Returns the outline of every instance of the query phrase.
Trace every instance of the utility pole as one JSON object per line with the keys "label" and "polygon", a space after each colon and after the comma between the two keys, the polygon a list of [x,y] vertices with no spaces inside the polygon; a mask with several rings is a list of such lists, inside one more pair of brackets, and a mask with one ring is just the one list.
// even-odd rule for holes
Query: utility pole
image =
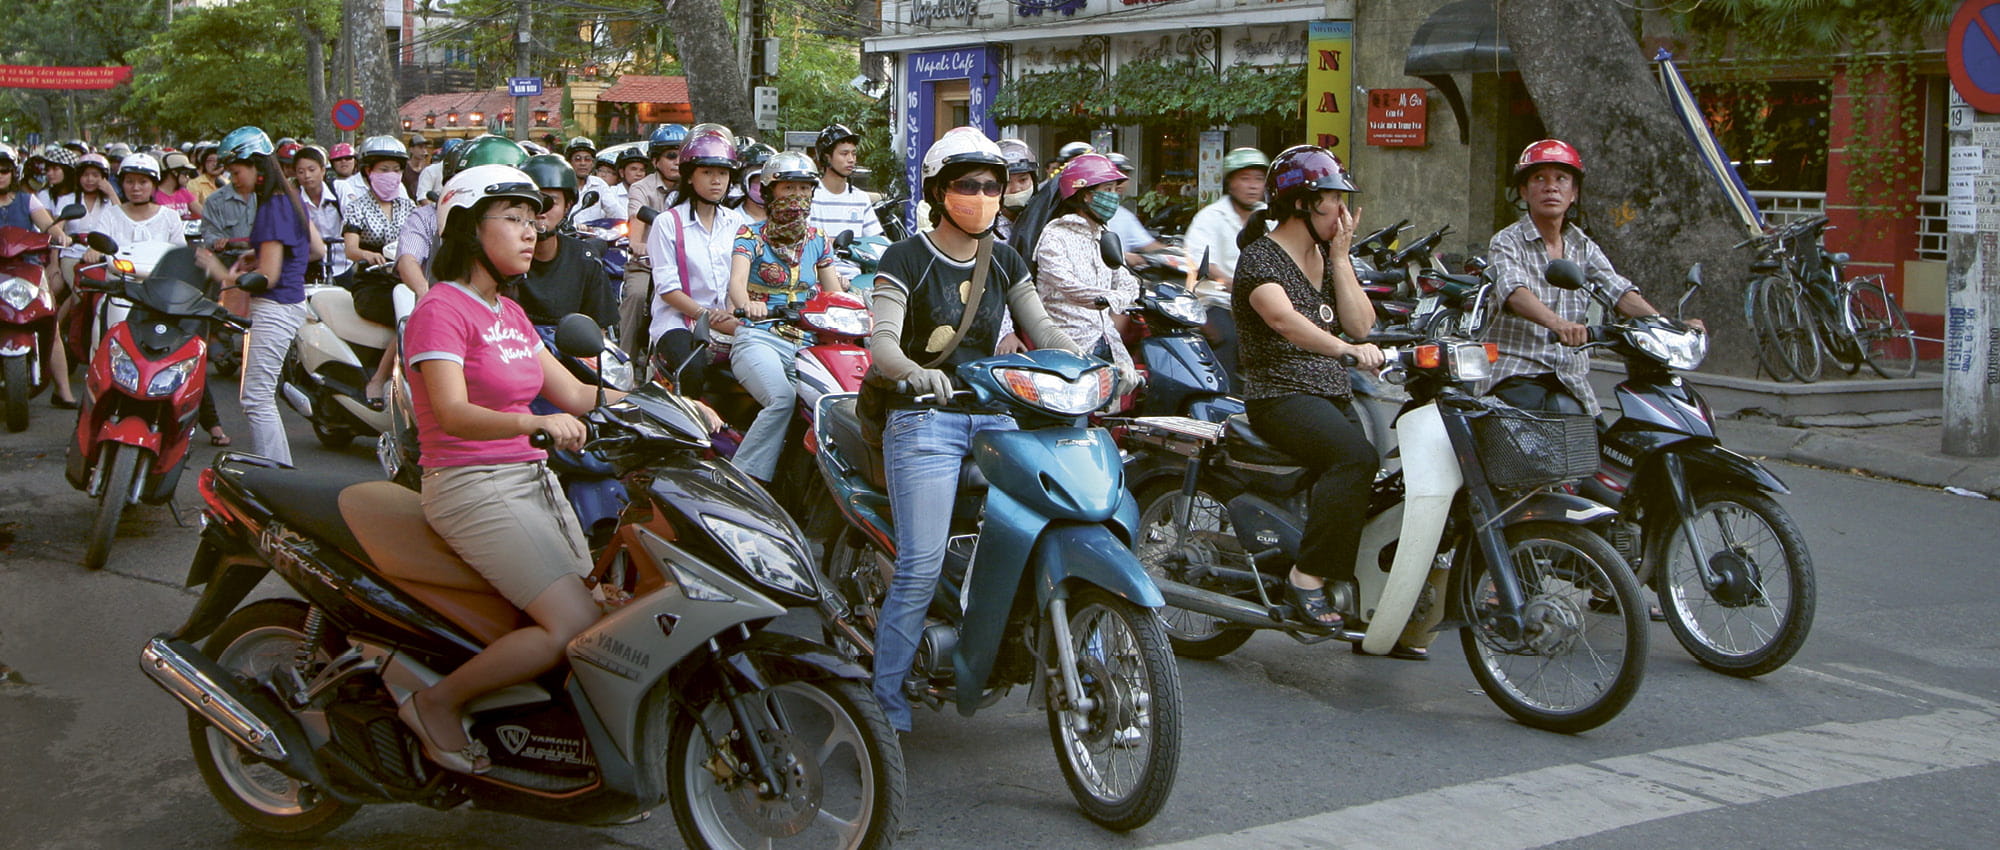
{"label": "utility pole", "polygon": [[1953,91],[1951,96],[1947,284],[1947,319],[1944,370],[1944,413],[1942,451],[1955,456],[2000,456],[2000,363],[1995,362],[1996,309],[2000,307],[2000,211],[1980,208],[1979,199],[2000,196],[2000,116],[1978,111]]}
{"label": "utility pole", "polygon": [[[517,0],[516,77],[531,77],[530,66],[531,62],[532,38],[530,0]],[[517,140],[524,141],[529,139],[528,129],[530,122],[531,110],[528,96],[516,96],[514,100],[514,136]]]}

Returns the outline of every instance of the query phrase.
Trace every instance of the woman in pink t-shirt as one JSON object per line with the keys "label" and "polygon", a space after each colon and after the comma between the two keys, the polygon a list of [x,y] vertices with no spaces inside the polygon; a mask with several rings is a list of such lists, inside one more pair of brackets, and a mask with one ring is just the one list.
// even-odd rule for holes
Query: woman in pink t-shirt
{"label": "woman in pink t-shirt", "polygon": [[427,520],[454,550],[536,623],[502,636],[435,685],[412,696],[398,711],[435,763],[457,772],[480,773],[491,767],[483,746],[467,739],[460,722],[465,704],[479,695],[528,680],[555,667],[569,641],[595,621],[599,612],[581,578],[591,567],[580,524],[545,463],[546,452],[530,445],[530,436],[545,431],[557,448],[579,450],[588,435],[584,423],[570,414],[535,415],[528,405],[539,394],[565,411],[581,414],[595,405],[595,389],[575,379],[543,345],[519,304],[497,294],[501,283],[528,272],[537,240],[537,217],[546,201],[529,176],[510,166],[492,165],[468,168],[446,185],[439,200],[441,243],[432,267],[442,282],[425,293],[410,317],[403,336],[408,368],[419,377],[410,383],[423,463],[422,498]]}

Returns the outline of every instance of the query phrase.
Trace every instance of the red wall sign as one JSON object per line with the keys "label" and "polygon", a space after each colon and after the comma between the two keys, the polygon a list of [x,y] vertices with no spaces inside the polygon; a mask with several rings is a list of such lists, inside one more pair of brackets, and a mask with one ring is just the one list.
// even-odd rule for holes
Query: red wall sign
{"label": "red wall sign", "polygon": [[1427,92],[1423,89],[1375,89],[1369,91],[1366,118],[1365,141],[1369,145],[1393,147],[1424,147],[1427,143]]}
{"label": "red wall sign", "polygon": [[0,65],[0,88],[76,89],[80,90],[113,88],[129,79],[132,73],[131,66],[92,67],[32,66]]}

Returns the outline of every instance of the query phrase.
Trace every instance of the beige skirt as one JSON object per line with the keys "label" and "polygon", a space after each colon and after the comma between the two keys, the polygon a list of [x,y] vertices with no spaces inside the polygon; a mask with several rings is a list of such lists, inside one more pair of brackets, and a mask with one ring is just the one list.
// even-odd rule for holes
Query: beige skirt
{"label": "beige skirt", "polygon": [[428,523],[460,556],[517,607],[525,610],[541,593],[566,576],[587,576],[591,566],[580,524],[552,472],[541,462],[518,463],[426,469],[422,478],[422,503]]}

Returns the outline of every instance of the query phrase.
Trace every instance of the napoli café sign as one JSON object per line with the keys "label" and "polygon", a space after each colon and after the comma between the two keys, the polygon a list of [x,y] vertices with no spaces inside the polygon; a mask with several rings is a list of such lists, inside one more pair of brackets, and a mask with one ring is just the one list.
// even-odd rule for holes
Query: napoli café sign
{"label": "napoli caf\u00e9 sign", "polygon": [[0,88],[19,88],[81,90],[110,89],[127,81],[132,75],[132,66],[80,67],[0,65]]}
{"label": "napoli caf\u00e9 sign", "polygon": [[918,0],[911,4],[910,18],[911,24],[919,26],[930,25],[933,21],[946,22],[961,20],[968,26],[973,24],[979,12],[980,0]]}

